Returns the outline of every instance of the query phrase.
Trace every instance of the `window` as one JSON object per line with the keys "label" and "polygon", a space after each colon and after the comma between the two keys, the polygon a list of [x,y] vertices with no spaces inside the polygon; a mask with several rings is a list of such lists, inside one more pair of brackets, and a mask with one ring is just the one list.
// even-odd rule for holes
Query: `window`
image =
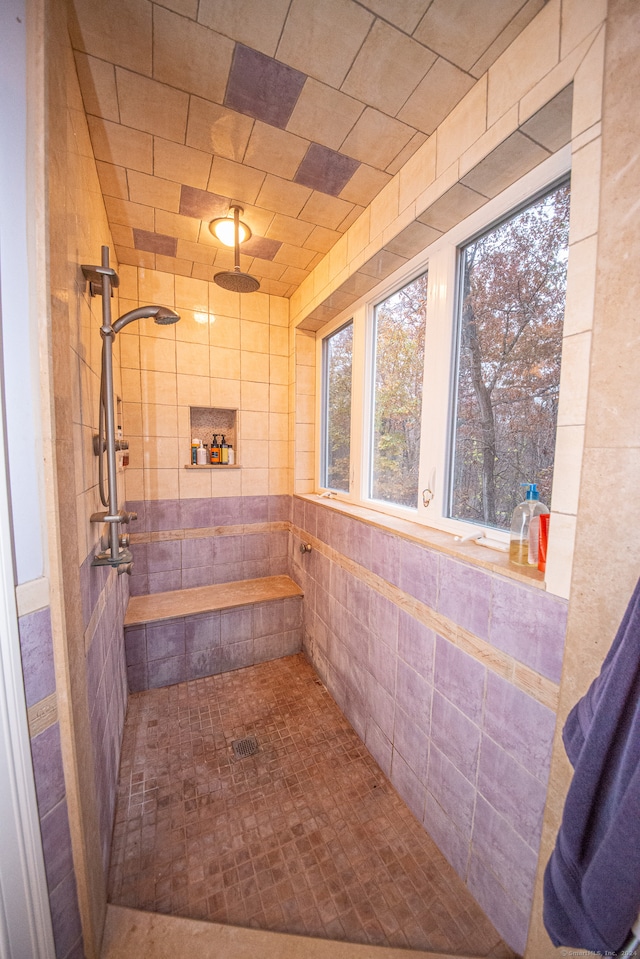
{"label": "window", "polygon": [[521,484],[537,482],[542,500],[550,506],[559,390],[569,228],[569,185],[565,183],[460,249],[460,279],[457,366],[457,390],[450,492],[450,516],[500,529],[509,529],[512,510],[523,499]]}
{"label": "window", "polygon": [[554,461],[568,241],[570,148],[564,148],[449,231],[372,291],[346,316],[339,317],[317,338],[322,403],[318,446],[320,485],[355,503],[465,536],[479,525],[494,528],[490,538],[506,542],[512,507],[523,498],[520,483],[537,482],[544,502],[550,505]]}
{"label": "window", "polygon": [[374,315],[374,358],[371,473],[370,494],[373,499],[413,508],[417,507],[423,381],[427,295],[427,274],[423,274],[375,306]]}
{"label": "window", "polygon": [[324,376],[323,391],[323,448],[322,485],[336,491],[349,492],[351,428],[353,324],[351,321],[323,340],[323,372]]}

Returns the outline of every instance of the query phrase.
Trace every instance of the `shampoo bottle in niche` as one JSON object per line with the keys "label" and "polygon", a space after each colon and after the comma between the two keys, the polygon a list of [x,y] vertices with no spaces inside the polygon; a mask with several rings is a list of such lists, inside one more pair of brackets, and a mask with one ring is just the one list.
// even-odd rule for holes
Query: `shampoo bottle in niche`
{"label": "shampoo bottle in niche", "polygon": [[210,458],[211,464],[216,464],[216,465],[220,463],[220,448],[218,440],[217,434],[213,434],[211,447],[210,450]]}
{"label": "shampoo bottle in niche", "polygon": [[511,524],[509,557],[510,561],[518,565],[538,567],[539,515],[549,513],[547,506],[540,502],[536,483],[522,485],[527,487],[526,498],[513,511]]}
{"label": "shampoo bottle in niche", "polygon": [[196,451],[196,465],[206,465],[207,461],[206,457],[207,453],[205,448],[202,443],[202,441],[199,441],[200,444]]}
{"label": "shampoo bottle in niche", "polygon": [[198,461],[197,458],[197,452],[202,442],[197,438],[193,438],[191,445],[191,461],[192,465],[196,465]]}
{"label": "shampoo bottle in niche", "polygon": [[226,442],[224,434],[223,433],[221,437],[220,448],[220,463],[223,465],[229,465],[229,448]]}

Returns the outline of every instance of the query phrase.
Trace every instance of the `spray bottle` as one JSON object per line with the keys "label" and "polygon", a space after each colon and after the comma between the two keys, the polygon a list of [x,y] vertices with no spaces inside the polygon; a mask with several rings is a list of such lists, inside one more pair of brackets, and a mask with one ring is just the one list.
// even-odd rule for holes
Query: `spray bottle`
{"label": "spray bottle", "polygon": [[548,507],[540,502],[536,483],[523,484],[527,489],[525,500],[516,506],[512,515],[510,538],[509,557],[510,561],[518,565],[538,567],[539,520],[540,514],[549,513]]}

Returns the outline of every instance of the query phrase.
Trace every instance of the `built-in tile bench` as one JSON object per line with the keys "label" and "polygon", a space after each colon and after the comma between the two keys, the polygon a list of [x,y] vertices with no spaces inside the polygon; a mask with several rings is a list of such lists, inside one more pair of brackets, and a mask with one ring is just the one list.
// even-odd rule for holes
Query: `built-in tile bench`
{"label": "built-in tile bench", "polygon": [[229,583],[130,597],[124,622],[126,659],[129,689],[133,692],[203,677],[296,653],[302,649],[302,590],[289,576],[280,575]]}

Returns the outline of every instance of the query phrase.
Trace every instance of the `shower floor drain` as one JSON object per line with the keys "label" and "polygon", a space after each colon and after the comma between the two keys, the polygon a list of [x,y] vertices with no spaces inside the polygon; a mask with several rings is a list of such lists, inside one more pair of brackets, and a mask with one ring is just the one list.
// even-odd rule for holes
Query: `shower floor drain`
{"label": "shower floor drain", "polygon": [[258,743],[255,736],[251,736],[236,740],[231,743],[234,756],[237,759],[245,758],[254,754],[258,751]]}

